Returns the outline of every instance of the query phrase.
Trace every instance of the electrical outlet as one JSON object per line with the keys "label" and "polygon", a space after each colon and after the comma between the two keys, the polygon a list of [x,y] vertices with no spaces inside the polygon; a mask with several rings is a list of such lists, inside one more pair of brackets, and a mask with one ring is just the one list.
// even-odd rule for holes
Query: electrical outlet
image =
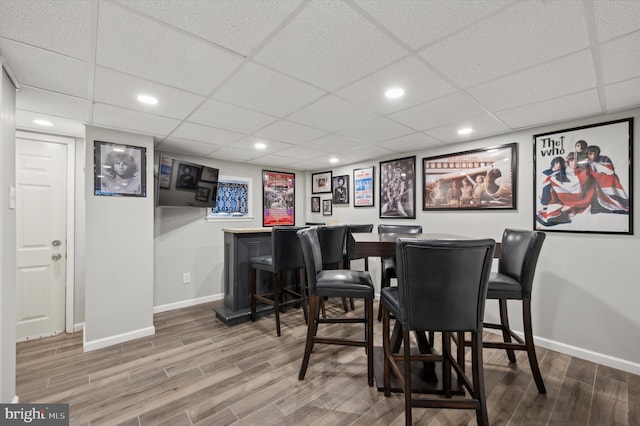
{"label": "electrical outlet", "polygon": [[184,274],[183,272],[183,284],[187,284],[191,282],[191,276],[189,272],[185,272]]}

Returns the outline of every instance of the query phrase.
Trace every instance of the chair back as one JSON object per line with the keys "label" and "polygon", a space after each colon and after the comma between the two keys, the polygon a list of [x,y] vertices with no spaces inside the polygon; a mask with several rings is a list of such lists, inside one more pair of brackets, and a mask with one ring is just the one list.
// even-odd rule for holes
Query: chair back
{"label": "chair back", "polygon": [[407,234],[422,234],[422,225],[407,225],[385,224],[379,224],[378,227],[378,234],[386,233]]}
{"label": "chair back", "polygon": [[396,269],[398,277],[398,293],[400,308],[400,320],[404,326],[410,330],[437,331],[468,331],[479,332],[482,328],[484,309],[495,243],[494,239],[464,240],[427,240],[407,238],[399,238],[396,247]]}
{"label": "chair back", "polygon": [[312,226],[317,226],[326,225],[326,223],[324,222],[306,222],[305,225]]}
{"label": "chair back", "polygon": [[322,270],[322,259],[320,242],[318,236],[317,230],[314,228],[307,228],[297,231],[297,236],[299,240],[303,255],[307,278],[307,287],[310,295],[316,295],[316,288],[317,276]]}
{"label": "chair back", "polygon": [[345,260],[346,261],[357,259],[355,252],[355,243],[350,236],[353,233],[371,233],[373,229],[373,224],[351,224],[347,226],[347,231],[345,239],[345,248],[344,252]]}
{"label": "chair back", "polygon": [[299,227],[283,226],[276,226],[272,228],[271,249],[273,265],[275,272],[298,269],[304,267],[304,261],[298,238],[295,232],[304,228]]}
{"label": "chair back", "polygon": [[343,249],[345,242],[347,227],[343,225],[341,226],[319,226],[317,229],[317,233],[321,248],[322,263],[325,267],[328,265],[339,265],[343,259]]}
{"label": "chair back", "polygon": [[527,299],[531,298],[532,285],[536,267],[543,243],[546,237],[545,233],[538,231],[511,229],[505,229],[502,239],[501,246],[501,256],[498,263],[498,272],[508,276],[519,282],[522,288],[523,294],[523,298]]}

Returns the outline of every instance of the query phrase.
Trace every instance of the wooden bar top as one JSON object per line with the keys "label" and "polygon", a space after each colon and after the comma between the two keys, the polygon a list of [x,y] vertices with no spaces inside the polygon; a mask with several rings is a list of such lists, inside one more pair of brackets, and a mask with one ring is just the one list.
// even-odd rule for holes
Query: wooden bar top
{"label": "wooden bar top", "polygon": [[222,231],[226,233],[239,234],[263,233],[270,233],[272,229],[273,228],[267,227],[263,227],[259,228],[223,228]]}

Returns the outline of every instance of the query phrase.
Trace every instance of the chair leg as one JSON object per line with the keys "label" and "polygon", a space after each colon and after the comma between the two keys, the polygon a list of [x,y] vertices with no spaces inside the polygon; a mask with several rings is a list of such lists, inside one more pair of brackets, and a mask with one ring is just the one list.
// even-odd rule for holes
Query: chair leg
{"label": "chair leg", "polygon": [[531,319],[531,300],[523,300],[523,323],[525,339],[525,343],[531,370],[539,393],[544,394],[546,393],[546,389],[540,371],[534,344],[533,337]]}
{"label": "chair leg", "polygon": [[368,385],[372,388],[374,380],[373,357],[373,300],[368,298],[365,302],[365,316],[366,338],[367,344],[366,348],[367,358],[367,363]]}
{"label": "chair leg", "polygon": [[307,297],[306,282],[304,281],[305,277],[304,269],[303,268],[300,272],[299,290],[303,301],[302,304],[303,313],[305,321],[305,324],[308,324],[308,302]]}
{"label": "chair leg", "polygon": [[309,298],[309,320],[307,328],[307,333],[304,356],[298,378],[300,380],[304,380],[310,357],[314,344],[314,337],[317,331],[317,325],[319,314],[320,298],[312,294]]}
{"label": "chair leg", "polygon": [[482,341],[481,330],[480,333],[472,332],[471,348],[472,350],[472,374],[474,399],[478,400],[479,405],[476,410],[477,424],[480,426],[489,426],[488,414],[486,404],[486,399],[484,381],[483,362]]}
{"label": "chair leg", "polygon": [[347,313],[349,310],[349,306],[348,308],[346,297],[342,297],[342,301],[343,307],[344,312]]}
{"label": "chair leg", "polygon": [[257,273],[256,269],[252,267],[251,293],[251,311],[250,318],[253,323],[256,319],[256,297],[255,299],[256,291],[256,286],[257,288],[256,282],[257,276],[256,278]]}
{"label": "chair leg", "polygon": [[355,305],[354,298],[350,298],[350,306],[351,310],[355,310]]}
{"label": "chair leg", "polygon": [[[503,340],[508,343],[512,342],[510,331],[508,316],[507,305],[507,300],[503,299],[499,299],[499,307],[501,324],[502,328]],[[506,349],[507,354],[508,358],[511,363],[515,363],[516,361],[515,355],[513,349]]]}
{"label": "chair leg", "polygon": [[280,317],[280,299],[281,295],[280,286],[280,278],[278,273],[273,273],[274,287],[274,304],[275,316],[277,336],[279,337],[281,336]]}
{"label": "chair leg", "polygon": [[389,311],[383,307],[383,317],[382,321],[383,331],[383,373],[384,393],[385,397],[390,397],[390,362],[389,358],[392,351],[391,349],[390,336],[390,328]]}
{"label": "chair leg", "polygon": [[[390,278],[387,277],[386,274],[382,273],[381,288],[380,290],[382,290],[382,288],[390,287]],[[382,309],[380,304],[378,312],[378,321],[381,321],[382,315]]]}
{"label": "chair leg", "polygon": [[452,371],[451,362],[451,332],[441,332],[442,346],[442,355],[443,359],[442,363],[443,389],[444,395],[447,399],[452,397],[451,378],[451,369]]}
{"label": "chair leg", "polygon": [[403,330],[404,363],[404,376],[403,378],[404,386],[405,418],[406,425],[412,425],[412,404],[411,381],[411,349],[409,331],[407,330]]}

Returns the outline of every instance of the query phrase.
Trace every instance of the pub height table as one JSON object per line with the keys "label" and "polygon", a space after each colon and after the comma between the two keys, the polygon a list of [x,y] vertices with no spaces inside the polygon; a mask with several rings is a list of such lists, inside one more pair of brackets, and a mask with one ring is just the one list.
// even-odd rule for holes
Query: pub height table
{"label": "pub height table", "polygon": [[[383,234],[373,233],[352,233],[351,237],[354,243],[356,255],[360,257],[395,257],[397,239],[402,238],[431,239],[469,239],[473,237],[442,233],[402,234],[388,233]],[[418,393],[443,394],[442,384],[441,363],[426,363],[416,363],[412,364],[412,391]],[[374,374],[377,388],[380,392],[384,390],[383,375],[383,347],[375,346],[374,351]],[[433,350],[425,332],[416,332],[416,338],[418,345],[418,350],[422,353],[431,353]],[[396,323],[393,328],[391,342],[394,352],[399,351],[402,342],[400,325]],[[402,387],[395,377],[391,374],[391,392],[402,392]],[[464,394],[464,388],[456,381],[452,381],[452,390],[454,394]],[[494,258],[499,258],[501,250],[500,243],[496,243]]]}

